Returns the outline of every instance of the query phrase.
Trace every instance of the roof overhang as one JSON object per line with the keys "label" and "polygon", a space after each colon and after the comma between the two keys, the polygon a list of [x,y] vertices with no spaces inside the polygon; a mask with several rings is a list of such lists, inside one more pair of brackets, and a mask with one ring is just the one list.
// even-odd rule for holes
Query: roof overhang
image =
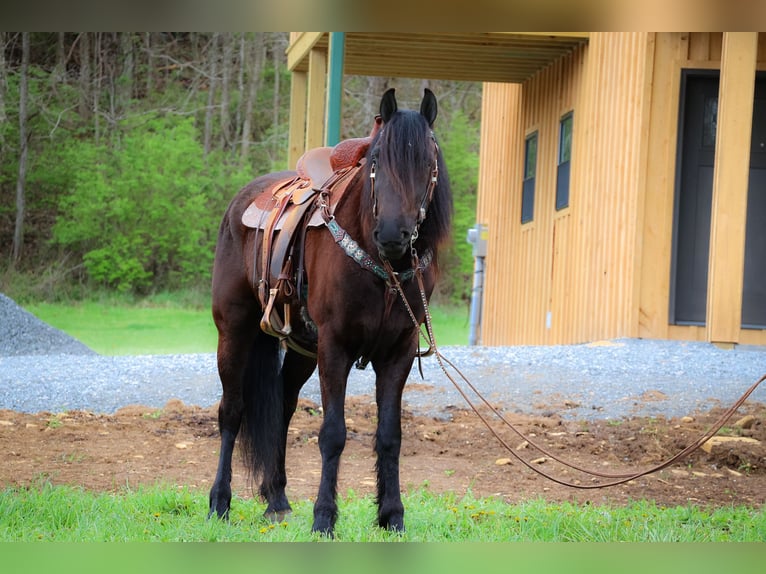
{"label": "roof overhang", "polygon": [[[556,60],[588,41],[589,32],[547,32],[427,33],[363,33],[345,32],[344,74],[353,75],[521,83]],[[292,71],[307,71],[310,51],[314,48],[328,49],[329,32],[302,32],[291,34],[291,43],[287,50],[288,68]]]}

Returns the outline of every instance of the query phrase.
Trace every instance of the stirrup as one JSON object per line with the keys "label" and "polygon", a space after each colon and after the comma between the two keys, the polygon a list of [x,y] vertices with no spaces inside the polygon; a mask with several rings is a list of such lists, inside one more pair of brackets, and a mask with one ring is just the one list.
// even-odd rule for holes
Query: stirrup
{"label": "stirrup", "polygon": [[280,339],[285,339],[291,334],[292,330],[290,319],[290,305],[286,303],[284,306],[284,314],[285,318],[284,323],[280,318],[274,307],[275,302],[278,291],[277,287],[269,289],[269,299],[260,322],[260,327],[265,333]]}

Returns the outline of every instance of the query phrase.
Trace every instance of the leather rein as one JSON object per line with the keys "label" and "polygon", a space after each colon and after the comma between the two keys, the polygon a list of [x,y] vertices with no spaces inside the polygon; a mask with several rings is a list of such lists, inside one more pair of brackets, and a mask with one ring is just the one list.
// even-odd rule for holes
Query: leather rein
{"label": "leather rein", "polygon": [[[399,283],[395,282],[395,287],[420,335],[427,340],[442,371],[473,411],[492,434],[511,455],[529,469],[558,484],[584,490],[601,488],[620,485],[664,469],[684,458],[701,446],[717,433],[747,399],[766,378],[766,373],[749,387],[713,424],[710,429],[674,456],[661,463],[644,469],[620,473],[608,473],[584,467],[567,461],[556,455],[523,433],[483,396],[470,381],[454,364],[441,354],[436,344],[428,303],[420,273],[416,273],[421,299],[425,313],[426,334],[422,331]],[[570,469],[595,478],[607,479],[606,483],[584,484],[577,482],[568,482],[549,473],[522,457],[502,438],[448,370],[448,365],[462,381],[503,425],[507,427],[517,436],[543,455]]]}

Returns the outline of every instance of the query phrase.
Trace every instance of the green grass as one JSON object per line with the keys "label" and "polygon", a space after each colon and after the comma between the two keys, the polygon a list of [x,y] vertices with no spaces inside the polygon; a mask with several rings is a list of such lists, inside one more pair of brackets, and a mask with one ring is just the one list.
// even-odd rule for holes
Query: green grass
{"label": "green grass", "polygon": [[29,304],[26,309],[42,320],[74,337],[100,354],[115,355],[193,353],[215,352],[217,336],[210,311],[206,310],[163,305],[131,305],[123,303],[109,303],[90,301],[74,304],[45,303]]}
{"label": "green grass", "polygon": [[[171,296],[166,296],[139,303],[132,303],[117,299],[97,300],[74,303],[29,303],[26,308],[40,319],[76,338],[100,354],[115,355],[194,353],[212,353],[216,350],[217,334],[208,304],[204,306],[187,303]],[[468,344],[468,312],[463,309],[434,307],[432,311],[436,339],[439,346]]]}
{"label": "green grass", "polygon": [[468,345],[470,324],[469,323],[469,309],[465,307],[432,306],[430,309],[432,317],[434,334],[438,346],[457,345]]}
{"label": "green grass", "polygon": [[[375,509],[373,498],[349,493],[339,499],[340,514],[336,528],[336,540],[341,541],[370,542],[400,541],[419,542],[542,542],[675,542],[762,541],[766,539],[766,511],[743,507],[732,507],[710,510],[694,506],[664,508],[649,502],[636,502],[625,507],[545,503],[541,499],[511,506],[497,499],[432,493],[425,487],[404,496],[407,532],[399,535],[374,527]],[[0,541],[265,541],[276,542],[312,541],[323,539],[311,533],[312,505],[310,501],[298,501],[293,504],[293,513],[288,522],[273,525],[261,517],[265,506],[258,501],[234,498],[230,522],[207,520],[207,493],[170,486],[143,488],[116,494],[88,492],[78,488],[43,484],[29,488],[9,488],[0,492]]]}

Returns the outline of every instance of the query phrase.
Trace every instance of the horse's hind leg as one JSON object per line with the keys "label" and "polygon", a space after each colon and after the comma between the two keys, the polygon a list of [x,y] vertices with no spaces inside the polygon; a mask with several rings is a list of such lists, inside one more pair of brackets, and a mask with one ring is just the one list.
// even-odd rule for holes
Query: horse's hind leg
{"label": "horse's hind leg", "polygon": [[218,369],[223,388],[223,392],[218,411],[218,419],[221,442],[217,473],[209,497],[209,516],[212,517],[214,513],[221,518],[227,518],[229,513],[231,498],[232,458],[236,438],[240,428],[244,409],[243,394],[243,380],[250,344],[249,339],[242,340],[232,339],[222,333],[219,337],[218,354]]}
{"label": "horse's hind leg", "polygon": [[280,438],[282,444],[278,451],[277,472],[271,479],[265,479],[260,488],[260,494],[267,500],[268,505],[264,515],[272,521],[282,522],[291,509],[285,490],[287,479],[285,465],[288,427],[297,406],[299,392],[314,370],[317,362],[290,349],[286,353],[282,369],[282,379],[284,387],[284,400],[283,421]]}

